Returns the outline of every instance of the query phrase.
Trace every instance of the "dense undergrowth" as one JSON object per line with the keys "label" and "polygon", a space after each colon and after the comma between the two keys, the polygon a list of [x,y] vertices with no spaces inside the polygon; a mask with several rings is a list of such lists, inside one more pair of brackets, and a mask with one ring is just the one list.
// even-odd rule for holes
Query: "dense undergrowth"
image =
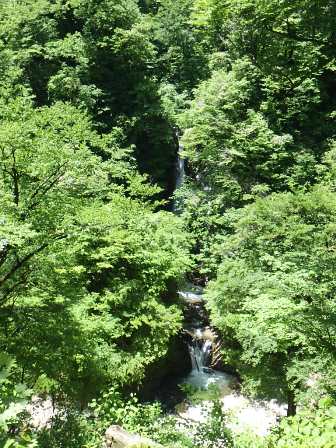
{"label": "dense undergrowth", "polygon": [[[335,352],[336,340],[335,273],[336,209],[335,46],[336,6],[333,0],[2,0],[0,9],[0,444],[8,447],[99,447],[105,429],[114,422],[148,436],[169,447],[218,446],[269,448],[332,448],[335,425]],[[191,438],[176,429],[175,418],[164,416],[158,404],[144,405],[129,397],[130,391],[140,387],[148,368],[165,356],[172,338],[182,329],[182,312],[176,300],[176,284],[187,275],[206,285],[206,298],[211,320],[223,339],[223,361],[236,369],[248,394],[264,398],[272,397],[288,403],[289,416],[266,440],[245,433],[238,437],[227,429],[226,417],[216,405],[212,416]],[[25,403],[33,395],[50,396],[63,411],[48,429],[32,432],[25,417]],[[170,212],[179,136],[187,159],[187,178],[178,193],[184,208],[178,216]]]}

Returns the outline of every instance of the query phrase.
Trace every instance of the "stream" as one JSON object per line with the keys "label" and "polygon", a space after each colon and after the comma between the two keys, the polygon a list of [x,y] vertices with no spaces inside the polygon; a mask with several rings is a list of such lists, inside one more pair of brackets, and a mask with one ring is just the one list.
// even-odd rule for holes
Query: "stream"
{"label": "stream", "polygon": [[230,386],[238,381],[233,375],[214,369],[220,356],[221,345],[217,335],[209,325],[207,313],[204,307],[203,297],[201,289],[189,284],[189,289],[177,292],[185,305],[185,317],[184,332],[188,346],[192,369],[188,376],[184,378],[182,383],[190,385],[199,389],[208,389],[210,385],[214,385],[222,392],[230,392]]}
{"label": "stream", "polygon": [[[176,379],[175,386],[182,385],[187,385],[196,390],[205,391],[212,387],[216,388],[224,412],[233,416],[232,422],[228,426],[239,432],[248,429],[262,436],[267,435],[272,427],[277,424],[279,417],[286,415],[286,407],[275,400],[265,401],[252,400],[246,397],[239,392],[238,378],[232,374],[223,372],[217,368],[221,359],[222,344],[215,330],[211,327],[205,306],[202,288],[191,283],[186,282],[178,292],[179,297],[183,304],[185,321],[183,330],[184,340],[187,345],[190,358],[191,370],[187,375],[182,378]],[[212,402],[206,399],[200,403],[195,404],[185,401],[180,405],[175,407],[175,411],[184,419],[196,422],[205,421],[212,408]],[[178,154],[176,166],[176,190],[182,187],[186,176],[185,172],[186,162],[183,157],[183,146],[179,142]],[[174,201],[173,208],[174,213],[179,214],[183,211],[183,200],[177,197]],[[178,133],[176,133],[177,140],[180,142]]]}
{"label": "stream", "polygon": [[[211,385],[215,385],[221,390],[228,390],[229,386],[236,380],[233,376],[219,371],[213,368],[216,364],[215,356],[220,355],[220,345],[216,335],[209,325],[207,313],[204,306],[203,293],[203,289],[190,283],[186,283],[184,288],[177,292],[180,298],[186,305],[184,333],[189,336],[188,347],[192,369],[190,373],[182,382],[201,389],[206,389]],[[176,167],[176,191],[183,185],[185,178],[185,172],[186,162],[183,156],[183,149],[178,132],[176,132],[176,139],[179,143]],[[180,199],[175,199],[173,206],[173,211],[177,214],[183,210],[183,201]]]}

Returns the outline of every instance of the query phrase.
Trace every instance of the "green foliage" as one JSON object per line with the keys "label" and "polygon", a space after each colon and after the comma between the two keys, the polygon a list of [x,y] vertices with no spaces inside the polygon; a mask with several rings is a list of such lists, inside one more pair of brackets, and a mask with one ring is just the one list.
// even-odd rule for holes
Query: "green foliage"
{"label": "green foliage", "polygon": [[206,423],[198,427],[194,439],[195,447],[201,448],[205,446],[210,448],[225,447],[230,447],[232,443],[231,431],[227,429],[227,419],[222,409],[222,405],[219,400],[215,400],[213,404],[210,415]]}
{"label": "green foliage", "polygon": [[263,196],[270,191],[279,191],[293,188],[313,180],[316,171],[314,155],[295,144],[293,136],[287,132],[276,133],[271,127],[267,116],[261,108],[260,99],[260,86],[262,75],[259,69],[245,57],[232,63],[230,67],[214,71],[210,79],[200,84],[190,108],[181,118],[185,132],[183,138],[184,152],[189,161],[189,168],[191,175],[189,190],[184,194],[185,218],[197,242],[196,250],[200,253],[200,268],[203,273],[213,275],[218,259],[215,248],[220,241],[220,234],[230,230],[230,223],[222,216],[229,207],[240,207],[253,200],[255,196]]}
{"label": "green foliage", "polygon": [[1,353],[0,364],[1,369],[0,372],[0,384],[1,388],[0,403],[0,428],[1,432],[6,432],[9,430],[9,426],[18,422],[20,415],[24,412],[30,393],[22,384],[15,384],[12,378],[14,370],[16,366],[15,362],[10,357],[4,353]]}
{"label": "green foliage", "polygon": [[185,394],[188,400],[193,404],[202,403],[202,401],[215,401],[219,399],[220,395],[220,391],[217,385],[211,384],[205,389],[200,389],[188,383],[179,385],[180,388]]}
{"label": "green foliage", "polygon": [[334,66],[335,50],[333,46],[334,2],[328,0],[317,3],[306,1],[232,1],[196,0],[193,5],[190,20],[195,33],[210,56],[208,60],[212,72],[211,77],[198,85],[189,109],[180,119],[184,132],[185,155],[189,158],[190,191],[186,193],[186,217],[190,230],[196,238],[195,250],[199,255],[201,274],[214,278],[219,259],[217,248],[223,234],[231,230],[223,218],[224,212],[230,207],[240,207],[260,196],[276,191],[286,191],[313,184],[320,180],[318,166],[329,146],[329,139],[333,137],[335,103],[331,93],[334,89]]}
{"label": "green foliage", "polygon": [[336,415],[336,407],[320,403],[323,405],[315,410],[305,410],[301,412],[296,416],[292,418],[284,420],[280,425],[279,434],[270,438],[269,446],[273,448],[300,448],[304,446],[306,448],[330,448],[334,447],[335,443]]}
{"label": "green foliage", "polygon": [[162,416],[162,411],[159,403],[141,404],[135,394],[131,394],[126,401],[116,389],[111,389],[103,394],[98,401],[94,400],[89,405],[95,417],[103,428],[109,426],[111,423],[121,425],[129,432],[138,433],[145,436],[151,435],[151,427]]}
{"label": "green foliage", "polygon": [[[334,425],[333,407],[321,407],[313,414],[303,410],[317,404],[322,393],[333,393],[335,369],[334,247],[335,243],[335,72],[335,3],[331,0],[159,0],[56,0],[3,0],[0,5],[0,347],[17,360],[2,371],[0,409],[3,433],[19,421],[26,392],[19,382],[33,385],[36,393],[49,394],[67,407],[39,436],[42,446],[96,447],[111,420],[173,447],[216,446],[222,441],[227,446],[328,446],[329,431]],[[245,390],[288,399],[291,413],[298,401],[304,413],[281,424],[280,433],[262,441],[246,433],[235,439],[226,429],[226,418],[216,403],[210,420],[190,437],[175,428],[175,418],[164,419],[158,405],[142,405],[133,396],[125,402],[118,390],[141,384],[147,368],[165,355],[170,340],[182,326],[182,313],[174,299],[177,282],[192,268],[200,283],[212,279],[206,293],[212,322],[223,335],[225,359],[242,374]],[[176,152],[181,131],[188,179],[177,194],[183,207],[182,219],[164,210],[175,187]],[[74,407],[74,398],[82,407],[101,391],[113,386],[94,406],[97,419],[88,422]],[[8,446],[35,446],[24,432],[6,442]],[[191,244],[198,264],[194,267],[189,253]],[[196,398],[210,398],[202,390]]]}
{"label": "green foliage", "polygon": [[139,403],[137,397],[133,394],[126,398],[122,396],[120,392],[113,388],[101,394],[100,398],[91,402],[85,415],[69,407],[54,417],[50,428],[45,428],[39,431],[38,438],[38,443],[41,448],[60,448],[65,446],[71,448],[100,448],[103,442],[103,438],[106,430],[111,424],[121,425],[123,428],[131,433],[138,433],[145,437],[157,431],[154,427],[162,414],[161,408],[158,403],[146,404]]}
{"label": "green foliage", "polygon": [[20,434],[16,437],[10,437],[10,430],[15,430],[22,427],[22,421],[25,416],[25,409],[31,395],[31,391],[24,385],[17,381],[17,366],[15,361],[8,355],[2,352],[0,355],[0,444],[5,448],[32,448],[37,446],[37,442],[28,432]]}
{"label": "green foliage", "polygon": [[[223,413],[222,406],[218,398],[214,398],[210,412],[204,422],[181,421],[180,419],[172,416],[165,416],[157,421],[152,425],[148,434],[152,439],[157,441],[168,448],[202,448],[206,447],[210,448],[231,447],[233,441],[231,432],[227,427],[227,416]],[[205,407],[203,412],[208,413]]]}
{"label": "green foliage", "polygon": [[157,44],[159,57],[158,62],[158,66],[159,76],[165,80],[177,86],[179,90],[189,92],[199,81],[208,75],[207,55],[203,48],[201,39],[199,39],[192,26],[190,19],[192,12],[193,4],[193,0],[160,0],[158,10],[153,19],[153,36]]}
{"label": "green foliage", "polygon": [[28,374],[36,378],[45,374],[53,380],[62,378],[62,388],[70,392],[80,392],[85,383],[86,393],[107,381],[122,383],[141,381],[146,366],[165,354],[170,337],[177,332],[181,324],[180,311],[170,303],[162,300],[167,290],[188,268],[187,244],[181,223],[168,212],[152,213],[157,203],[151,203],[151,196],[159,190],[147,184],[132,166],[128,152],[119,147],[119,133],[117,129],[110,134],[97,135],[84,111],[63,103],[57,103],[53,106],[33,109],[29,97],[18,97],[1,110],[2,120],[0,124],[0,159],[1,173],[0,184],[2,200],[1,221],[1,289],[0,308],[2,316],[0,337],[7,350],[15,354],[19,363],[24,366],[31,365]]}
{"label": "green foliage", "polygon": [[235,233],[225,239],[222,248],[223,260],[218,273],[218,279],[210,284],[207,294],[208,301],[214,323],[232,343],[226,350],[228,360],[236,365],[244,376],[251,379],[251,387],[280,393],[284,396],[294,390],[303,392],[307,389],[306,382],[313,373],[321,373],[318,382],[321,388],[328,387],[329,378],[334,370],[335,309],[334,304],[334,276],[335,262],[333,249],[335,218],[334,194],[325,188],[319,187],[305,193],[271,195],[265,199],[261,199],[237,213],[234,225]]}
{"label": "green foliage", "polygon": [[[161,102],[161,89],[167,79],[159,70],[159,62],[174,44],[169,40],[168,48],[158,44],[159,34],[155,29],[161,27],[151,16],[142,14],[136,0],[83,1],[51,2],[46,0],[17,2],[6,0],[0,4],[0,59],[10,59],[10,73],[18,81],[15,88],[20,90],[24,86],[30,88],[38,105],[49,105],[57,101],[64,101],[91,112],[98,127],[105,132],[116,126],[122,126],[129,144],[137,144],[134,150],[141,172],[146,173],[165,190],[158,195],[167,199],[173,189],[173,181],[169,173],[174,170],[175,141],[172,129]],[[197,73],[189,69],[189,73]]]}
{"label": "green foliage", "polygon": [[102,428],[91,419],[74,409],[70,406],[61,411],[55,416],[53,418],[51,423],[48,427],[40,429],[37,435],[38,445],[41,448],[61,448],[65,447],[74,448],[101,448],[103,441],[103,435]]}
{"label": "green foliage", "polygon": [[211,79],[202,83],[198,89],[190,109],[186,114],[184,125],[186,129],[183,140],[185,147],[185,153],[195,167],[195,173],[203,184],[213,189],[225,192],[227,199],[223,206],[237,205],[244,199],[243,195],[251,192],[252,188],[259,184],[266,184],[275,189],[284,188],[289,182],[284,173],[295,160],[291,153],[292,136],[285,134],[278,135],[270,128],[265,118],[260,112],[252,109],[257,107],[260,76],[257,69],[245,58],[234,63],[230,71],[222,70],[214,72]]}

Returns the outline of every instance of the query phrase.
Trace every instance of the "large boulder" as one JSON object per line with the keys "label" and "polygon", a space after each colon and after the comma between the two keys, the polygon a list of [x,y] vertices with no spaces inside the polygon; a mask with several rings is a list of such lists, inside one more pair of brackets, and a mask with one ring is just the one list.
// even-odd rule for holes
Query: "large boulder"
{"label": "large boulder", "polygon": [[158,448],[162,447],[151,440],[140,436],[135,434],[129,433],[119,426],[113,425],[108,428],[105,434],[105,443],[104,448]]}

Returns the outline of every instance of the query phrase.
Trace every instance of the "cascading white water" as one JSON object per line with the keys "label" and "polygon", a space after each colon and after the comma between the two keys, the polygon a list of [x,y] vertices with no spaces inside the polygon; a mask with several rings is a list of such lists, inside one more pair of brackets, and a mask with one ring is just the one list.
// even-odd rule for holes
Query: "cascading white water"
{"label": "cascading white water", "polygon": [[198,293],[187,291],[179,291],[178,293],[181,298],[187,302],[192,303],[198,303],[202,302],[202,295]]}
{"label": "cascading white water", "polygon": [[[201,315],[203,298],[202,292],[202,288],[189,284],[185,289],[178,292],[179,296],[192,308],[196,317],[185,331],[191,336],[191,340],[188,345],[192,368],[192,370],[184,382],[188,383],[200,388],[206,388],[211,384],[217,384],[221,389],[224,385],[226,387],[232,382],[232,376],[221,372],[216,371],[210,367],[212,355],[213,341],[211,331],[205,327],[204,320]],[[175,190],[177,191],[183,184],[185,180],[185,160],[183,157],[183,146],[180,141],[178,130],[175,134],[178,145],[178,150],[176,168],[176,183]],[[183,201],[179,199],[175,199],[173,208],[175,213],[179,213],[183,208]]]}
{"label": "cascading white water", "polygon": [[185,177],[185,160],[183,156],[183,150],[184,148],[180,140],[180,138],[179,131],[176,131],[175,136],[177,140],[178,144],[177,160],[176,167],[176,181],[175,190],[178,190],[182,185],[184,181]]}
{"label": "cascading white water", "polygon": [[[189,346],[189,351],[191,359],[192,367],[193,370],[201,371],[209,365],[211,354],[212,346],[212,342],[209,340],[193,339]],[[200,332],[201,334],[201,329]]]}
{"label": "cascading white water", "polygon": [[[188,376],[184,379],[184,383],[189,384],[197,388],[206,389],[213,384],[217,386],[221,391],[225,392],[229,391],[229,387],[233,380],[233,376],[219,371],[214,370],[211,366],[213,348],[215,343],[215,336],[211,329],[207,327],[204,321],[204,309],[202,306],[202,295],[199,291],[195,292],[191,291],[180,291],[179,295],[187,304],[190,310],[196,317],[192,318],[185,328],[185,332],[191,337],[188,344],[189,351],[192,369]],[[197,301],[194,301],[196,297]]]}
{"label": "cascading white water", "polygon": [[[278,416],[286,414],[286,407],[278,404],[272,400],[267,407],[258,403],[252,403],[242,396],[233,392],[233,387],[237,382],[237,377],[214,369],[210,365],[215,365],[221,355],[220,346],[216,342],[216,336],[209,327],[203,302],[203,289],[192,284],[186,284],[182,290],[178,291],[180,299],[184,301],[188,310],[192,315],[184,330],[189,337],[188,345],[192,369],[190,373],[184,378],[183,383],[199,389],[208,389],[211,385],[215,385],[221,396],[221,402],[225,412],[229,411],[236,415],[238,423],[234,422],[234,428],[238,428],[238,432],[245,428],[260,435],[266,435],[276,423]],[[205,422],[211,408],[211,401],[204,401],[200,404],[189,404],[184,411],[178,414],[185,420],[196,422]],[[181,187],[185,179],[185,161],[183,157],[183,147],[179,141],[179,135],[176,131],[176,138],[179,143],[176,167],[176,190]],[[175,199],[173,209],[176,214],[180,213],[183,209],[183,200]],[[211,191],[211,188],[203,183],[200,176],[197,180],[202,187],[204,191]],[[207,407],[205,412],[204,403]]]}
{"label": "cascading white water", "polygon": [[[176,139],[178,143],[178,148],[176,166],[176,176],[175,191],[176,191],[183,185],[185,178],[185,160],[183,156],[183,146],[180,141],[180,136],[178,131],[176,131],[175,134]],[[183,205],[179,199],[175,198],[174,200],[173,207],[173,212],[178,213],[181,209]]]}
{"label": "cascading white water", "polygon": [[181,155],[183,150],[183,146],[181,145],[180,144],[179,148],[177,166],[177,174],[176,187],[179,188],[183,184],[185,176],[185,160]]}

